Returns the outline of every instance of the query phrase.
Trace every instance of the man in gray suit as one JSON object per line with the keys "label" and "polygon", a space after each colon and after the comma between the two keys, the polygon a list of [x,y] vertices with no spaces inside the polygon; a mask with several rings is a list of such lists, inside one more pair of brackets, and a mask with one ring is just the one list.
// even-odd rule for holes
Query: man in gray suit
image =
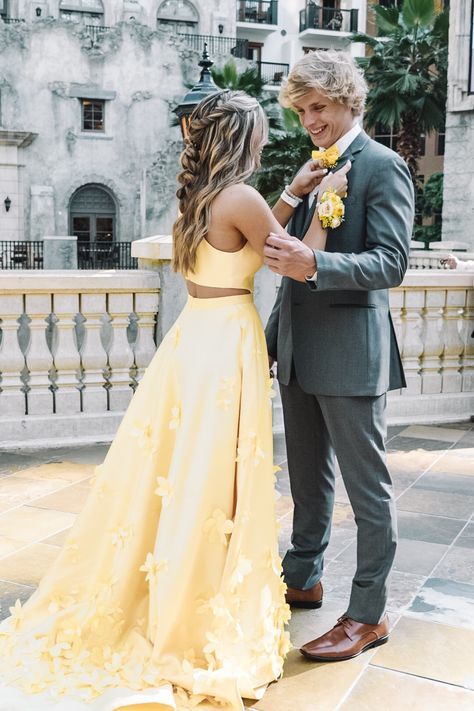
{"label": "man in gray suit", "polygon": [[316,608],[322,604],[323,555],[329,541],[334,498],[335,455],[338,461],[357,524],[357,564],[348,609],[329,632],[303,646],[302,653],[312,660],[329,661],[348,659],[388,640],[389,628],[385,612],[388,579],[396,548],[396,518],[392,485],[385,458],[386,392],[406,385],[390,314],[388,289],[401,283],[407,267],[414,208],[413,185],[404,161],[392,151],[369,138],[356,121],[364,106],[367,85],[351,56],[332,50],[311,52],[295,65],[279,98],[298,113],[315,146],[325,149],[335,145],[340,155],[334,171],[350,161],[344,223],[335,229],[329,229],[325,251],[312,250],[302,242],[318,203],[315,173],[321,163],[308,163],[285,190],[273,211],[282,224],[288,224],[289,240],[270,234],[265,249],[265,262],[283,277],[278,297],[266,329],[269,354],[277,363],[283,406],[291,489],[294,503],[292,546],[283,560],[288,602],[294,606]]}

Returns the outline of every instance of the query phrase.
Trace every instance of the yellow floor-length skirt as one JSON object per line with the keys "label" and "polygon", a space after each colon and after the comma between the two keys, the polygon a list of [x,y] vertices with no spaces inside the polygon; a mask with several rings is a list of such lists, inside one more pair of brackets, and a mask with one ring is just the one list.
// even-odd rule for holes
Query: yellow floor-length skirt
{"label": "yellow floor-length skirt", "polygon": [[289,617],[277,548],[272,451],[271,394],[266,346],[261,324],[250,294],[214,299],[190,299],[177,321],[163,341],[137,389],[104,463],[97,468],[91,493],[60,554],[32,597],[22,608],[18,602],[11,616],[0,627],[0,711],[152,710],[220,707],[240,711],[243,697],[259,699],[268,683],[279,677],[289,644],[283,625]]}

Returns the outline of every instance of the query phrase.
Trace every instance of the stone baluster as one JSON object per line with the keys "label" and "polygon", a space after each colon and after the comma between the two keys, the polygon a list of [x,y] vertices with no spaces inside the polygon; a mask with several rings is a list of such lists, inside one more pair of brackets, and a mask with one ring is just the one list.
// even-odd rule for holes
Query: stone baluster
{"label": "stone baluster", "polygon": [[127,330],[129,323],[129,317],[133,310],[133,293],[110,293],[108,297],[108,312],[111,319],[112,332],[110,348],[108,354],[108,362],[110,370],[109,381],[109,409],[113,411],[124,410],[127,406],[133,394],[131,384],[130,369],[134,361],[134,356],[127,337]]}
{"label": "stone baluster", "polygon": [[0,415],[7,416],[25,415],[25,395],[22,391],[23,385],[21,379],[21,372],[25,364],[25,360],[20,348],[18,338],[18,318],[23,311],[23,297],[19,295],[1,295],[0,300],[0,326],[2,333],[0,345]]}
{"label": "stone baluster", "polygon": [[80,295],[80,311],[85,320],[84,325],[84,338],[80,352],[82,373],[82,412],[106,412],[108,406],[106,383],[104,376],[104,370],[107,366],[107,355],[101,340],[102,316],[106,311],[106,295],[99,293],[88,293]]}
{"label": "stone baluster", "polygon": [[[400,289],[394,289],[389,291],[390,309],[391,315],[399,349],[402,351],[403,347],[403,332],[402,321],[404,298],[404,292]],[[392,391],[392,395],[402,395],[402,390],[400,389],[396,391]]]}
{"label": "stone baluster", "polygon": [[50,370],[53,364],[53,359],[46,340],[46,320],[51,312],[51,294],[26,294],[25,301],[25,310],[30,320],[29,326],[30,332],[30,338],[26,353],[26,363],[29,373],[27,400],[28,414],[53,414],[53,394],[51,390]]}
{"label": "stone baluster", "polygon": [[422,313],[423,318],[422,331],[422,338],[424,347],[421,362],[422,394],[426,394],[441,393],[442,384],[441,367],[441,355],[443,351],[443,340],[442,336],[443,322],[443,310],[445,299],[445,291],[441,289],[427,289],[425,293],[425,306]]}
{"label": "stone baluster", "polygon": [[461,360],[462,390],[464,392],[470,393],[474,392],[474,289],[468,289],[466,295],[466,306],[463,317],[462,338],[464,344],[464,348]]}
{"label": "stone baluster", "polygon": [[153,357],[156,350],[155,337],[156,317],[158,306],[158,292],[152,293],[136,293],[134,296],[134,311],[137,317],[137,337],[134,346],[135,365],[137,369],[136,381],[140,380],[145,369]]}
{"label": "stone baluster", "polygon": [[421,335],[421,330],[422,322],[421,313],[424,306],[424,290],[414,290],[405,291],[405,295],[404,306],[402,314],[402,330],[403,336],[402,359],[406,377],[407,387],[403,394],[410,395],[421,394],[420,357],[423,352],[423,343]]}
{"label": "stone baluster", "polygon": [[71,414],[81,412],[81,402],[78,375],[80,368],[80,357],[78,353],[74,319],[79,309],[79,294],[53,294],[53,311],[57,319],[55,326],[54,363],[56,370],[55,413],[60,414]]}
{"label": "stone baluster", "polygon": [[444,340],[444,347],[442,355],[442,393],[456,392],[460,392],[462,387],[462,381],[460,357],[464,349],[464,345],[459,326],[462,320],[465,309],[465,289],[448,289],[446,292],[446,302],[443,314],[444,318],[444,326],[443,330]]}

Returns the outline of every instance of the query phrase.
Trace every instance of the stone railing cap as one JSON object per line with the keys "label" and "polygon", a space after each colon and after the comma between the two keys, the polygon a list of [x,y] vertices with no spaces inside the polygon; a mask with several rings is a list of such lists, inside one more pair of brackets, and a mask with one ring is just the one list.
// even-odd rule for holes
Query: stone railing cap
{"label": "stone railing cap", "polygon": [[148,259],[154,261],[170,261],[172,258],[172,236],[168,234],[166,235],[155,235],[138,240],[132,241],[131,252],[132,256],[141,259]]}

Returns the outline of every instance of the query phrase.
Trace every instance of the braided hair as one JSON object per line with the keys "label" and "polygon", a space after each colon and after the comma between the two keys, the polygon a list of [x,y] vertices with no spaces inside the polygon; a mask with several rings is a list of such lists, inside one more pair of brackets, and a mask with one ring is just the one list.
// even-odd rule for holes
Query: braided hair
{"label": "braided hair", "polygon": [[240,91],[223,90],[201,101],[191,115],[188,137],[180,159],[182,170],[178,176],[179,187],[177,193],[180,213],[173,226],[174,255],[172,264],[175,271],[185,274],[193,270],[196,260],[196,251],[200,242],[205,238],[209,228],[212,201],[223,188],[247,180],[259,164],[259,152],[267,136],[267,119],[257,100]]}

